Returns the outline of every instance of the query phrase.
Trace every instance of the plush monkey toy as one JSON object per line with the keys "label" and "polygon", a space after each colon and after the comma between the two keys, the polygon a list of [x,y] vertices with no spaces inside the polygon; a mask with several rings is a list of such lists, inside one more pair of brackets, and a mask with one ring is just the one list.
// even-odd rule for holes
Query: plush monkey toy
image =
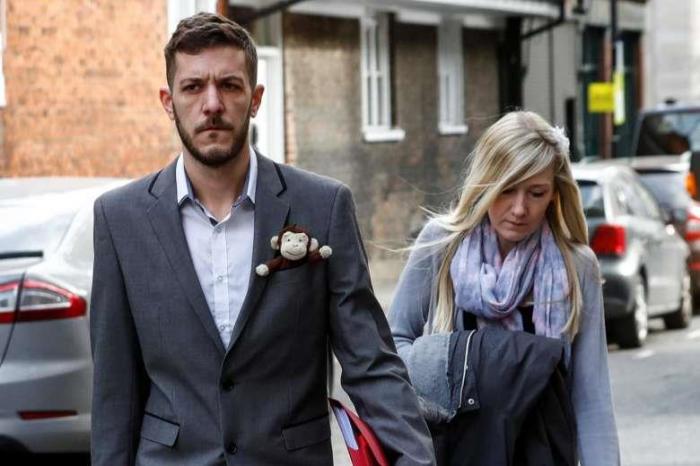
{"label": "plush monkey toy", "polygon": [[314,238],[304,229],[296,225],[289,225],[282,230],[279,234],[271,237],[271,247],[280,252],[280,255],[264,264],[261,264],[256,267],[256,274],[260,276],[266,276],[275,271],[292,268],[303,264],[307,262],[312,263],[327,259],[332,253],[330,246],[323,246],[319,248],[318,241]]}

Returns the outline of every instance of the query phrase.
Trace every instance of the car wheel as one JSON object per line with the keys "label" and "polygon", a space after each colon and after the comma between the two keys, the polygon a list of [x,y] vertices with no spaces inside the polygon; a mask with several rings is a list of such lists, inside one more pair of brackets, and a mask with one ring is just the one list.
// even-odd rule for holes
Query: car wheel
{"label": "car wheel", "polygon": [[634,294],[634,309],[631,314],[620,319],[616,323],[616,330],[617,342],[621,348],[637,348],[642,346],[648,335],[648,312],[646,294],[646,289],[642,278],[638,277],[635,283],[633,292]]}
{"label": "car wheel", "polygon": [[681,299],[679,307],[677,310],[670,314],[663,316],[664,322],[667,329],[678,329],[687,328],[691,322],[693,310],[693,296],[691,290],[691,279],[687,271],[683,275],[681,290]]}

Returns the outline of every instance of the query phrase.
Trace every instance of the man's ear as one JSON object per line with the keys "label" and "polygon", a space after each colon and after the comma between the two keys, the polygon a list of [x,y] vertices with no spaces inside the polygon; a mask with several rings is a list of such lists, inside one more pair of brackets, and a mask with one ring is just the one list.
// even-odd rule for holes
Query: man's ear
{"label": "man's ear", "polygon": [[172,94],[169,87],[165,86],[160,89],[159,94],[160,100],[163,107],[166,112],[171,120],[174,121],[175,117],[173,106]]}
{"label": "man's ear", "polygon": [[274,250],[278,250],[280,249],[279,240],[280,239],[278,235],[276,235],[272,237],[270,242],[271,246]]}
{"label": "man's ear", "polygon": [[251,101],[251,116],[254,117],[256,116],[261,104],[263,96],[265,89],[263,85],[259,84],[253,89]]}

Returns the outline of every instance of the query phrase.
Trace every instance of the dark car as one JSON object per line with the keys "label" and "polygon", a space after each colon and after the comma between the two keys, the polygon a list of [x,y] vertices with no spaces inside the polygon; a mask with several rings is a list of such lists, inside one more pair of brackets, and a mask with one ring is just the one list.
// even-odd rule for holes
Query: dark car
{"label": "dark car", "polygon": [[614,163],[598,162],[574,167],[574,175],[580,189],[590,237],[590,246],[598,257],[604,282],[603,292],[606,320],[611,336],[623,348],[642,346],[648,332],[648,318],[662,317],[667,328],[683,328],[689,325],[693,308],[690,279],[686,265],[689,255],[689,249],[672,224],[666,222],[666,218],[653,196],[642,184],[637,174],[631,168]]}
{"label": "dark car", "polygon": [[686,180],[692,183],[691,197],[696,200],[700,200],[700,155],[700,105],[679,104],[672,102],[666,105],[652,109],[645,109],[640,114],[635,129],[633,143],[633,151],[629,154],[619,154],[639,158],[666,156],[683,156],[683,160],[687,160],[688,176]]}
{"label": "dark car", "polygon": [[628,166],[635,170],[643,183],[653,195],[669,220],[689,245],[691,255],[687,265],[691,278],[691,286],[696,304],[700,295],[700,203],[690,195],[698,189],[689,173],[689,159],[685,156],[652,156],[648,157],[614,159],[605,163],[616,163]]}
{"label": "dark car", "polygon": [[637,122],[634,138],[634,149],[632,153],[635,157],[665,155],[678,155],[700,151],[700,105],[680,105],[672,104],[653,109],[649,109],[642,111]]}

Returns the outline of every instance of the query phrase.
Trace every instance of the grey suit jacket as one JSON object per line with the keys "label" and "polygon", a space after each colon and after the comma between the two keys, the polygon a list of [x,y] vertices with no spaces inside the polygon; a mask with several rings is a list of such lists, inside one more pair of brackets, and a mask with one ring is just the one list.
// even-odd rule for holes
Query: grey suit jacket
{"label": "grey suit jacket", "polygon": [[396,354],[386,319],[372,292],[366,258],[355,217],[350,190],[338,182],[286,166],[280,166],[259,155],[253,267],[274,257],[269,239],[288,223],[306,227],[320,243],[332,246],[333,254],[328,260],[259,277],[251,270],[250,286],[228,348],[223,347],[190,259],[176,198],[175,163],[159,172],[101,196],[95,204],[95,260],[90,322],[94,365],[92,432],[92,459],[95,466],[158,465],[332,465],[326,383],[327,347],[329,341],[342,366],[342,383],[361,415],[372,426],[396,465],[429,465],[434,463],[431,441],[404,366]]}

